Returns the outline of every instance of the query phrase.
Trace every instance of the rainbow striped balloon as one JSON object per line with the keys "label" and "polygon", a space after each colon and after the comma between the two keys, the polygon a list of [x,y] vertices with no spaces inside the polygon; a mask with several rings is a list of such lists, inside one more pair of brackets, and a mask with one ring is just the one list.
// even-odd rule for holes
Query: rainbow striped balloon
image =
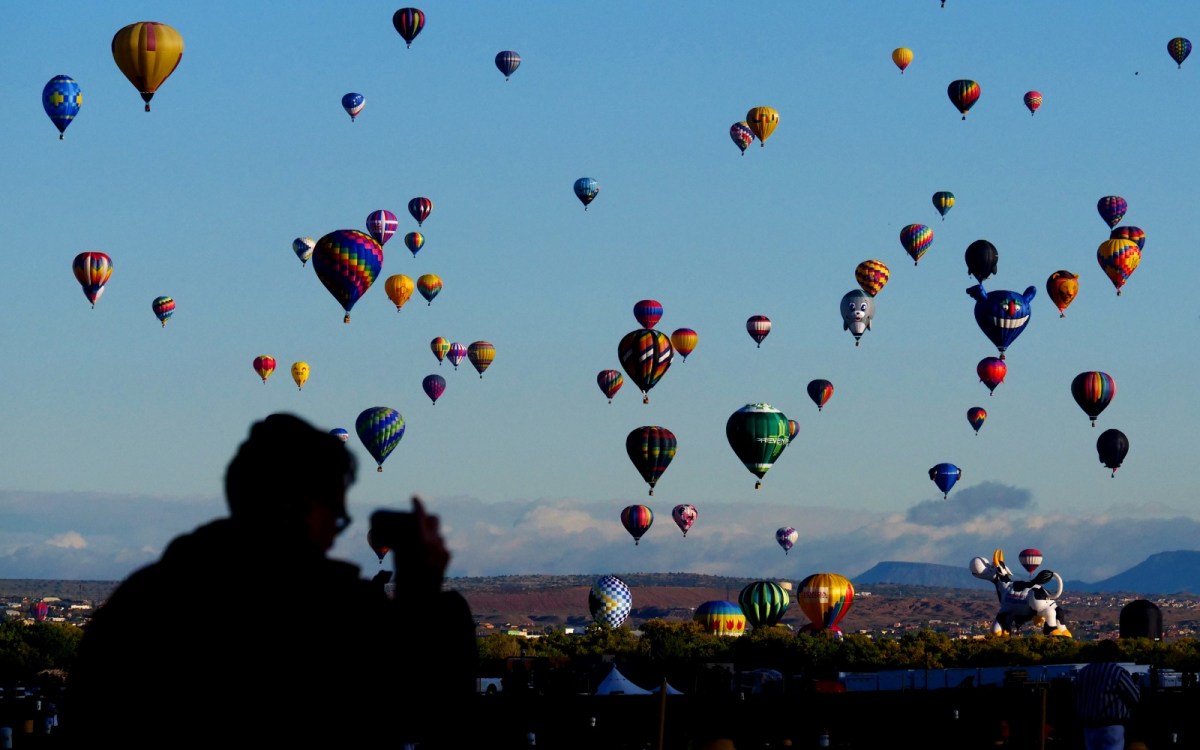
{"label": "rainbow striped balloon", "polygon": [[373,283],[381,270],[383,261],[383,250],[379,243],[366,233],[357,230],[341,229],[325,235],[318,240],[312,258],[314,269],[322,283],[346,311],[344,322],[350,323],[350,310]]}

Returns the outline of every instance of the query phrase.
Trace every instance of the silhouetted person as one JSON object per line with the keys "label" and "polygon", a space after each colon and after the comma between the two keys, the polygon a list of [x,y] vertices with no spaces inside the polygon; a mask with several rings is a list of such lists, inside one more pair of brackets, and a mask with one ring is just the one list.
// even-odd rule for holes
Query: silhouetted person
{"label": "silhouetted person", "polygon": [[1077,673],[1074,686],[1076,712],[1084,728],[1084,737],[1087,750],[1122,750],[1125,746],[1125,726],[1129,721],[1138,702],[1140,693],[1129,672],[1116,662],[1122,653],[1114,640],[1102,640],[1095,646],[1089,663]]}
{"label": "silhouetted person", "polygon": [[355,479],[356,462],[341,440],[291,415],[274,414],[255,424],[227,468],[224,486],[230,514],[174,539],[158,561],[131,574],[95,614],[85,633],[68,679],[61,729],[73,746],[139,748],[198,747],[361,747],[421,742],[420,748],[454,747],[456,731],[436,726],[433,717],[460,714],[458,703],[473,695],[477,652],[473,619],[466,602],[459,594],[440,590],[450,556],[438,531],[438,521],[413,497],[414,522],[407,538],[380,539],[394,550],[396,569],[394,599],[385,593],[381,578],[363,579],[356,565],[326,557],[337,535],[347,527],[346,492]]}

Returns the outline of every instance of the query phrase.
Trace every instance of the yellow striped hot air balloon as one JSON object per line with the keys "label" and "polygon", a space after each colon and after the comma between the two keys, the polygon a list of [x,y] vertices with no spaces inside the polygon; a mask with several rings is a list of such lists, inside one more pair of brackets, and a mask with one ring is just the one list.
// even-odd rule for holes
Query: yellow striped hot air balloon
{"label": "yellow striped hot air balloon", "polygon": [[760,142],[760,147],[765,145],[765,140],[772,134],[779,122],[779,114],[775,109],[765,106],[758,106],[749,110],[746,117],[746,123]]}
{"label": "yellow striped hot air balloon", "polygon": [[114,35],[111,46],[114,60],[121,71],[140,93],[145,103],[145,111],[150,112],[150,100],[159,87],[174,71],[180,62],[185,47],[182,38],[177,30],[163,23],[148,21],[142,21],[125,26]]}

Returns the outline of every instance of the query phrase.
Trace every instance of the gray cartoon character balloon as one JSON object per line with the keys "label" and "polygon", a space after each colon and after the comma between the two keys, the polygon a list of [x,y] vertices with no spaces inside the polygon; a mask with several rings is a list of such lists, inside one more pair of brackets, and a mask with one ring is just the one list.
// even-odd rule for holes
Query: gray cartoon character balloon
{"label": "gray cartoon character balloon", "polygon": [[871,328],[871,322],[875,313],[875,304],[873,298],[859,288],[847,293],[842,297],[840,307],[844,330],[849,330],[854,336],[857,347],[863,333]]}

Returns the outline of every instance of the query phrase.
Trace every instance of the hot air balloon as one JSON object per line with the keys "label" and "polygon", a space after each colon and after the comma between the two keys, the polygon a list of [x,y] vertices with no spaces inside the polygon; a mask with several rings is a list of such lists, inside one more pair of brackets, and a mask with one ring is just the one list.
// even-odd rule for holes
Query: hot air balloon
{"label": "hot air balloon", "polygon": [[899,47],[892,51],[892,59],[894,63],[899,69],[902,74],[913,59],[913,53],[911,49],[904,47]]}
{"label": "hot air balloon", "polygon": [[1031,303],[1037,291],[1031,285],[1022,293],[1005,290],[986,292],[980,284],[966,289],[967,294],[976,300],[974,308],[974,317],[979,327],[998,349],[1001,360],[1005,359],[1005,350],[1026,329],[1031,313]]}
{"label": "hot air balloon", "polygon": [[595,179],[588,177],[581,177],[574,182],[573,189],[575,194],[584,207],[586,212],[588,206],[595,198],[599,191],[599,187],[598,183]]}
{"label": "hot air balloon", "polygon": [[948,497],[948,493],[962,476],[962,469],[951,463],[939,463],[929,469],[928,473],[929,477],[944,494],[944,499]]}
{"label": "hot air balloon", "polygon": [[466,346],[458,342],[452,342],[446,356],[457,371],[458,365],[468,356],[468,351]]}
{"label": "hot air balloon", "polygon": [[1176,37],[1169,41],[1167,47],[1169,53],[1173,60],[1177,62],[1177,67],[1181,68],[1183,62],[1190,54],[1192,47],[1192,43],[1187,38],[1181,37]]}
{"label": "hot air balloon", "polygon": [[33,604],[31,608],[33,616],[35,621],[40,623],[45,621],[48,615],[49,609],[49,605],[45,600],[40,600]]}
{"label": "hot air balloon", "polygon": [[341,99],[341,104],[349,116],[352,122],[354,122],[358,114],[362,111],[365,106],[365,98],[361,93],[353,92],[348,92]]}
{"label": "hot air balloon", "polygon": [[431,399],[431,403],[435,405],[437,400],[443,393],[446,387],[446,381],[444,377],[436,374],[431,374],[422,379],[422,387],[426,395]]}
{"label": "hot air balloon", "polygon": [[450,342],[443,337],[439,336],[431,340],[430,347],[440,366],[443,359],[450,349]]}
{"label": "hot air balloon", "polygon": [[856,289],[848,292],[843,296],[839,304],[839,308],[843,321],[843,329],[851,332],[854,337],[856,346],[858,346],[862,335],[871,328],[871,324],[875,311],[875,304],[872,298],[860,289]]}
{"label": "hot air balloon", "polygon": [[691,354],[698,342],[698,335],[696,331],[690,328],[682,327],[672,332],[670,339],[672,346],[686,362],[687,357]]}
{"label": "hot air balloon", "polygon": [[597,384],[611,404],[613,396],[617,393],[624,383],[624,377],[619,371],[611,369],[607,369],[599,372],[597,376]]}
{"label": "hot air balloon", "polygon": [[790,596],[787,590],[774,581],[761,580],[751,583],[742,588],[739,594],[738,603],[749,625],[756,629],[776,626],[785,613],[790,603]]}
{"label": "hot air balloon", "polygon": [[432,274],[424,274],[417,278],[417,288],[422,297],[427,300],[427,305],[431,305],[432,300],[442,291],[443,283],[439,276]]}
{"label": "hot air balloon", "polygon": [[1136,242],[1132,240],[1122,239],[1110,239],[1101,243],[1097,251],[1097,259],[1100,266],[1112,283],[1119,297],[1123,286],[1139,265],[1141,252]]}
{"label": "hot air balloon", "polygon": [[1048,295],[1060,311],[1060,317],[1065,317],[1065,310],[1075,298],[1078,292],[1078,275],[1065,270],[1058,270],[1048,277],[1046,285]]}
{"label": "hot air balloon", "polygon": [[173,28],[165,24],[147,21],[130,24],[119,30],[112,39],[112,55],[119,69],[140,93],[145,105],[145,111],[150,112],[150,101],[161,84],[174,72],[182,57],[184,45],[181,35]]}
{"label": "hot air balloon", "polygon": [[356,420],[356,431],[360,440],[368,452],[377,461],[377,471],[382,472],[384,462],[400,441],[405,431],[405,423],[403,417],[393,408],[377,406],[361,411]]}
{"label": "hot air balloon", "polygon": [[746,617],[739,605],[733,602],[724,600],[714,600],[702,603],[696,610],[693,617],[709,634],[730,637],[739,637],[745,633]]}
{"label": "hot air balloon", "polygon": [[404,242],[406,246],[410,251],[414,258],[425,243],[425,239],[422,233],[413,231],[406,234],[404,238]]}
{"label": "hot air balloon", "polygon": [[275,358],[269,355],[258,355],[252,362],[253,368],[265,384],[270,376],[276,368],[276,362]]}
{"label": "hot air balloon", "polygon": [[775,538],[777,543],[787,554],[798,540],[798,531],[792,527],[780,527],[775,534]]}
{"label": "hot air balloon", "polygon": [[1029,91],[1024,94],[1023,101],[1025,105],[1029,110],[1032,116],[1041,105],[1043,100],[1042,94],[1037,91]]}
{"label": "hot air balloon", "polygon": [[649,404],[648,391],[655,386],[669,368],[675,351],[668,337],[659,331],[651,329],[638,329],[626,334],[619,342],[617,352],[619,361],[628,376],[641,390],[644,404]]}
{"label": "hot air balloon", "polygon": [[657,426],[643,426],[634,429],[627,436],[625,444],[628,457],[649,486],[649,495],[653,496],[655,485],[675,456],[678,443],[673,432],[665,427]]}
{"label": "hot air balloon", "polygon": [[787,446],[789,441],[786,415],[766,403],[750,403],[740,408],[729,417],[726,424],[726,436],[731,447],[747,469],[758,478],[754,488],[761,488],[762,478]]}
{"label": "hot air balloon", "polygon": [[301,390],[308,379],[310,374],[310,367],[307,362],[299,361],[292,364],[291,369],[291,375],[299,390]]}
{"label": "hot air balloon", "polygon": [[1019,560],[1022,566],[1031,574],[1040,566],[1043,560],[1042,554],[1039,550],[1032,548],[1022,550],[1019,554]]}
{"label": "hot air balloon", "polygon": [[383,248],[366,233],[355,230],[341,229],[324,235],[317,243],[313,255],[314,270],[324,286],[345,309],[344,323],[350,323],[350,312],[355,304],[374,282],[382,266],[383,260]]}
{"label": "hot air balloon", "polygon": [[495,65],[504,76],[507,81],[512,74],[518,68],[521,63],[521,57],[517,52],[509,50],[498,52],[495,58]]}
{"label": "hot air balloon", "polygon": [[408,210],[410,214],[417,221],[419,226],[423,225],[423,221],[427,219],[432,210],[432,201],[426,197],[415,197],[410,200],[408,204]]}
{"label": "hot air balloon", "polygon": [[494,346],[486,341],[481,340],[471,343],[467,348],[467,357],[482,379],[484,373],[490,366],[494,360],[496,351]]}
{"label": "hot air balloon", "polygon": [[903,227],[899,235],[900,241],[906,252],[914,261],[914,265],[918,264],[920,259],[928,250],[933,238],[933,232],[928,226],[921,224],[911,224]]}
{"label": "hot air balloon", "polygon": [[758,106],[749,110],[745,120],[748,126],[760,142],[760,147],[765,146],[765,141],[773,132],[779,123],[779,114],[775,109],[765,106]]}
{"label": "hot air balloon", "polygon": [[56,75],[44,87],[42,94],[42,101],[45,112],[59,131],[61,140],[64,136],[65,130],[78,114],[82,103],[82,95],[78,83],[70,77],[65,75]]}
{"label": "hot air balloon", "polygon": [[677,504],[672,511],[672,518],[685,537],[698,516],[698,512],[695,506],[691,504]]}
{"label": "hot air balloon", "polygon": [[991,275],[997,273],[998,253],[995,247],[990,241],[980,239],[973,242],[967,247],[964,255],[968,273],[975,278],[978,282],[982,282]]}
{"label": "hot air balloon", "polygon": [[1087,371],[1080,373],[1073,378],[1070,388],[1072,396],[1079,406],[1091,420],[1091,425],[1095,427],[1097,417],[1105,410],[1115,396],[1116,388],[1115,380],[1108,374],[1100,371]]}
{"label": "hot air balloon", "polygon": [[829,631],[837,635],[841,632],[839,624],[851,608],[854,597],[854,589],[851,581],[841,575],[833,573],[817,573],[807,577],[798,584],[796,597],[798,606],[811,622],[810,631]]}
{"label": "hot air balloon", "polygon": [[1100,462],[1106,467],[1112,469],[1112,476],[1115,477],[1115,472],[1121,465],[1128,452],[1129,446],[1128,439],[1124,433],[1116,429],[1108,429],[1099,436],[1096,446]]}
{"label": "hot air balloon", "polygon": [[293,240],[292,247],[293,251],[302,263],[303,268],[314,252],[316,241],[310,237],[300,237]]}
{"label": "hot air balloon", "polygon": [[648,506],[636,504],[628,506],[622,510],[620,516],[622,524],[634,539],[636,547],[641,538],[651,526],[653,521],[653,512]]}
{"label": "hot air balloon", "polygon": [[397,10],[393,15],[392,22],[396,31],[406,42],[406,47],[410,48],[413,41],[423,28],[425,21],[425,14],[419,9],[409,7]]}
{"label": "hot air balloon", "polygon": [[365,223],[368,232],[382,248],[398,229],[398,220],[395,214],[382,208],[370,213],[367,217]]}
{"label": "hot air balloon", "polygon": [[855,269],[855,278],[861,289],[870,296],[875,297],[887,283],[890,277],[890,272],[888,268],[881,260],[866,260],[858,264]]}
{"label": "hot air balloon", "polygon": [[1002,383],[1006,375],[1007,367],[1003,359],[989,356],[981,359],[977,365],[976,370],[980,380],[988,387],[990,394],[994,392],[995,387]]}
{"label": "hot air balloon", "polygon": [[73,261],[73,272],[85,295],[94,308],[96,303],[102,295],[113,271],[112,261],[107,254],[99,252],[84,252],[77,255]]}
{"label": "hot air balloon", "polygon": [[152,301],[152,310],[164,328],[169,318],[173,315],[176,304],[174,300],[168,296],[159,296]]}
{"label": "hot air balloon", "polygon": [[746,329],[752,339],[756,341],[756,347],[760,347],[762,342],[770,332],[772,325],[770,319],[763,315],[754,315],[746,320]]}
{"label": "hot air balloon", "polygon": [[335,436],[343,442],[348,442],[349,433],[346,429],[342,428],[334,428],[329,431],[331,435]]}
{"label": "hot air balloon", "polygon": [[400,312],[405,303],[410,299],[415,287],[413,280],[408,276],[401,274],[397,274],[388,277],[385,281],[385,292],[388,298],[395,304],[397,312]]}
{"label": "hot air balloon", "polygon": [[1119,226],[1112,229],[1110,233],[1110,239],[1126,239],[1134,241],[1138,246],[1139,250],[1144,250],[1144,246],[1146,237],[1145,233],[1141,228],[1134,226]]}
{"label": "hot air balloon", "polygon": [[1111,229],[1116,227],[1124,216],[1128,207],[1127,201],[1120,196],[1110,195],[1099,199],[1097,205],[1097,209],[1101,217],[1108,225]]}
{"label": "hot air balloon", "polygon": [[953,193],[948,191],[938,191],[933,194],[932,199],[932,203],[942,217],[943,221],[946,214],[955,204],[955,197]]}
{"label": "hot air balloon", "polygon": [[374,528],[367,531],[367,541],[368,545],[377,556],[381,564],[385,557],[390,551],[390,547],[380,542],[374,541]]}
{"label": "hot air balloon", "polygon": [[967,410],[967,419],[977,435],[987,417],[987,411],[981,407],[975,406]]}
{"label": "hot air balloon", "polygon": [[821,411],[824,405],[829,401],[833,394],[834,390],[833,384],[829,381],[824,379],[814,379],[809,382],[806,387],[807,392],[811,400],[818,406],[818,410]]}
{"label": "hot air balloon", "polygon": [[754,134],[746,122],[736,122],[731,126],[729,131],[731,139],[739,149],[743,157],[746,150],[752,143],[754,139]]}
{"label": "hot air balloon", "polygon": [[950,100],[962,115],[963,120],[967,118],[967,113],[979,98],[981,91],[980,86],[973,80],[956,80],[949,84],[947,91]]}
{"label": "hot air balloon", "polygon": [[619,629],[634,606],[634,597],[625,583],[616,576],[604,576],[594,583],[588,593],[588,610],[597,624]]}
{"label": "hot air balloon", "polygon": [[643,328],[652,329],[659,321],[663,314],[663,306],[657,300],[649,299],[643,299],[634,304],[633,313],[637,321]]}
{"label": "hot air balloon", "polygon": [[800,428],[798,421],[791,419],[787,419],[787,428],[789,443],[797,436]]}
{"label": "hot air balloon", "polygon": [[630,589],[621,579],[611,575],[607,575],[598,579],[589,591],[588,598],[588,607],[591,615],[596,623],[612,628],[619,628],[629,615],[632,605],[632,597]]}

